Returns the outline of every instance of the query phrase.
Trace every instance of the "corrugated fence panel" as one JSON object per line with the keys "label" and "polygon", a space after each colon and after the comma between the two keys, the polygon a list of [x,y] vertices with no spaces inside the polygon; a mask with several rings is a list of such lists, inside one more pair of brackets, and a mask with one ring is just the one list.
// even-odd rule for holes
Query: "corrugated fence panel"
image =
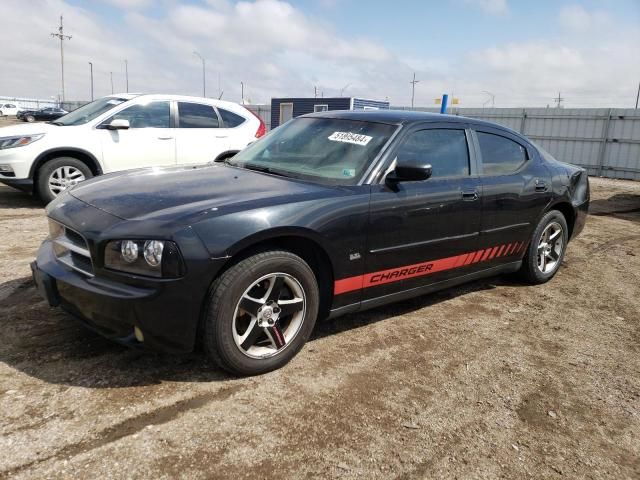
{"label": "corrugated fence panel", "polygon": [[[495,122],[522,133],[541,146],[559,160],[585,167],[590,175],[600,175],[612,178],[640,180],[640,110],[628,109],[605,109],[509,108],[474,109],[470,108],[453,108],[448,110],[448,114],[464,116]],[[415,108],[414,110],[437,113],[439,108]],[[409,110],[409,107],[394,107],[392,109]]]}

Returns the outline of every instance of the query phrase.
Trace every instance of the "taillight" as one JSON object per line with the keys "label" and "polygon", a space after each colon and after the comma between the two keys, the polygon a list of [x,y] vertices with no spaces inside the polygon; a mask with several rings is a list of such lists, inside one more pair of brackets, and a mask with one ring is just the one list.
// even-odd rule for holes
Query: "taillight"
{"label": "taillight", "polygon": [[259,126],[255,134],[255,138],[259,138],[265,135],[266,133],[266,126],[262,119],[254,112],[248,108],[244,107],[244,108],[257,118],[259,121]]}

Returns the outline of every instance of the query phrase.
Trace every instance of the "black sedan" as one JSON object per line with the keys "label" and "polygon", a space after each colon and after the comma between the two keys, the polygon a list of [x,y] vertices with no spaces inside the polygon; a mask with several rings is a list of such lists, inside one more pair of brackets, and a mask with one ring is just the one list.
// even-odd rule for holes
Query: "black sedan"
{"label": "black sedan", "polygon": [[26,122],[43,121],[48,121],[55,120],[67,114],[68,112],[61,108],[55,107],[49,107],[41,109],[37,110],[24,110],[17,113],[16,116],[19,119]]}
{"label": "black sedan", "polygon": [[225,163],[201,167],[138,170],[103,176],[83,183],[62,194],[47,207],[51,234],[41,247],[32,268],[36,285],[52,306],[59,305],[93,329],[122,343],[174,352],[191,351],[199,343],[222,367],[239,375],[257,374],[283,366],[304,346],[318,318],[333,317],[413,297],[483,277],[517,271],[531,285],[549,281],[559,269],[569,241],[583,229],[589,202],[588,176],[583,169],[557,161],[522,135],[498,125],[466,118],[408,112],[328,112],[300,117],[278,128]]}

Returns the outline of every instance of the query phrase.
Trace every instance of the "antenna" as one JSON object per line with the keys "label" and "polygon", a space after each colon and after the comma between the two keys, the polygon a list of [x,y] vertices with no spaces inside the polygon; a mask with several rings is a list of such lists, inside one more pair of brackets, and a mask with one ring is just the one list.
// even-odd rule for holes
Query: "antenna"
{"label": "antenna", "polygon": [[64,40],[71,40],[72,36],[64,34],[63,25],[63,14],[60,17],[60,25],[58,29],[58,33],[51,33],[51,36],[60,39],[61,68],[62,92],[61,100],[64,101],[65,99],[64,69],[64,49],[63,44]]}
{"label": "antenna", "polygon": [[412,85],[412,92],[411,107],[413,110],[414,106],[415,88],[416,83],[419,83],[420,81],[421,80],[416,80],[416,75],[414,71],[413,76],[413,80],[408,83],[411,83]]}

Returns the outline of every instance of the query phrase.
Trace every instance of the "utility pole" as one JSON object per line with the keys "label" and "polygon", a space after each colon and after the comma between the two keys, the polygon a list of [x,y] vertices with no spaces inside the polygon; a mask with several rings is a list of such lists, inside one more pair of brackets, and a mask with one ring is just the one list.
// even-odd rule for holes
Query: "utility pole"
{"label": "utility pole", "polygon": [[557,98],[554,98],[554,102],[557,104],[556,107],[557,108],[562,108],[561,105],[561,104],[564,99],[559,92]]}
{"label": "utility pole", "polygon": [[128,77],[128,63],[127,59],[124,60],[125,66],[125,72],[126,86],[126,90],[127,94],[129,92]]}
{"label": "utility pole", "polygon": [[90,66],[90,70],[91,86],[91,101],[95,100],[94,99],[94,91],[93,72],[93,64],[92,62],[88,62]]}
{"label": "utility pole", "polygon": [[110,72],[111,89],[111,93],[113,94],[114,93],[113,80],[113,72]]}
{"label": "utility pole", "polygon": [[638,91],[636,99],[635,109],[638,109],[638,106],[640,98],[640,83],[639,81],[638,87]]}
{"label": "utility pole", "polygon": [[63,44],[64,40],[69,40],[73,37],[69,35],[64,35],[63,24],[63,17],[61,14],[60,19],[60,25],[57,33],[51,33],[51,37],[52,36],[60,40],[61,67],[62,92],[61,100],[64,101],[65,99],[64,70],[64,51]]}
{"label": "utility pole", "polygon": [[242,105],[244,105],[244,83],[245,82],[241,81],[241,93]]}
{"label": "utility pole", "polygon": [[206,88],[205,59],[196,51],[192,52],[201,60],[202,64],[202,71],[203,91],[203,97],[206,97]]}
{"label": "utility pole", "polygon": [[314,98],[317,98],[317,86],[314,86]]}
{"label": "utility pole", "polygon": [[412,84],[412,90],[411,107],[413,110],[414,106],[415,88],[416,83],[419,83],[420,80],[416,80],[416,76],[415,71],[413,75],[413,80],[409,82]]}

